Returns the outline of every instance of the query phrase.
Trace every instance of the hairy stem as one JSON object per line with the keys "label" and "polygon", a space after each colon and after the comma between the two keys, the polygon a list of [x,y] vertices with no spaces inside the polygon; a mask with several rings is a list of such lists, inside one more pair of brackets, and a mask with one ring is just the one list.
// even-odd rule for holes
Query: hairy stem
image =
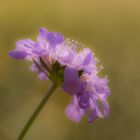
{"label": "hairy stem", "polygon": [[40,103],[35,110],[27,122],[25,126],[22,130],[17,140],[23,140],[24,137],[27,132],[31,126],[33,122],[38,115],[40,111],[41,111],[45,104],[48,100],[49,98],[55,90],[57,87],[55,84],[53,84],[48,92],[45,96],[41,101]]}

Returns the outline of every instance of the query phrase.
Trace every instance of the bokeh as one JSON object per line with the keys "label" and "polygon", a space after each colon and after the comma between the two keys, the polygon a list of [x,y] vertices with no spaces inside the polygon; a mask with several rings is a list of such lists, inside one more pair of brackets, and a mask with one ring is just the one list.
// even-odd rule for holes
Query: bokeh
{"label": "bokeh", "polygon": [[110,117],[98,120],[91,124],[88,123],[85,116],[80,123],[74,123],[67,118],[64,113],[65,107],[69,102],[71,98],[60,89],[55,92],[37,118],[30,129],[25,138],[25,140],[102,140],[140,140],[140,1],[138,0],[37,0],[0,0],[0,140],[15,140],[31,114],[47,91],[50,86],[50,82],[42,81],[37,78],[36,74],[29,71],[30,62],[12,60],[7,54],[10,50],[14,49],[16,40],[27,38],[35,39],[40,27],[46,27],[48,30],[61,32],[65,37],[69,37],[80,42],[94,51],[96,56],[104,67],[103,71],[99,74],[102,76],[107,74],[110,80],[109,84],[111,91],[111,96],[109,97],[110,111]]}

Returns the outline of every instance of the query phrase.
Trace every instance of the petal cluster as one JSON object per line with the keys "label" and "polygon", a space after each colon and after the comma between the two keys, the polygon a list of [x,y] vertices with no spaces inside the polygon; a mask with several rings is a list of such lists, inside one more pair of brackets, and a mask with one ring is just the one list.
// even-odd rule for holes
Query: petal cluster
{"label": "petal cluster", "polygon": [[16,42],[16,49],[10,52],[9,51],[9,56],[15,59],[21,60],[22,59],[28,60],[32,62],[31,70],[37,73],[39,78],[46,80],[50,79],[51,80],[62,87],[65,92],[69,94],[72,98],[71,102],[66,108],[66,114],[72,121],[79,122],[84,115],[88,113],[88,121],[91,122],[98,118],[102,118],[108,116],[109,112],[109,106],[106,98],[110,95],[110,90],[108,86],[108,81],[107,77],[101,78],[98,76],[99,68],[97,65],[97,60],[91,50],[87,48],[80,48],[78,43],[69,39],[65,39],[60,33],[47,31],[45,28],[41,28],[37,37],[36,41],[29,39],[21,40]]}

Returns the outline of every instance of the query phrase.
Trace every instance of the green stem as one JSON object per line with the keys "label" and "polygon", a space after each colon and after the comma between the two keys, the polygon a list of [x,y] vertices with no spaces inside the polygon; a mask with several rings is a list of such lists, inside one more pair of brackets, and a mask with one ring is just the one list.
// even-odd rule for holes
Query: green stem
{"label": "green stem", "polygon": [[33,122],[39,113],[42,109],[49,98],[55,90],[57,87],[57,85],[53,84],[48,92],[45,96],[40,103],[31,116],[27,122],[25,126],[22,130],[17,140],[23,140],[24,137],[27,132],[31,126]]}

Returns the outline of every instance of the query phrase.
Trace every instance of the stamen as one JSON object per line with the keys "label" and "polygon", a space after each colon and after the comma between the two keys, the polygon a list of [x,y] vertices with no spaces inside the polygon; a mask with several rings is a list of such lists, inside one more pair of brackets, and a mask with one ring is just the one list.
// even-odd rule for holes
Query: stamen
{"label": "stamen", "polygon": [[97,67],[97,73],[99,73],[103,68],[103,66],[101,65]]}
{"label": "stamen", "polygon": [[82,50],[85,46],[84,44],[79,43],[79,42],[69,38],[68,38],[64,41],[63,45],[64,43],[64,46],[68,46],[70,49],[76,51],[74,52],[78,52]]}

